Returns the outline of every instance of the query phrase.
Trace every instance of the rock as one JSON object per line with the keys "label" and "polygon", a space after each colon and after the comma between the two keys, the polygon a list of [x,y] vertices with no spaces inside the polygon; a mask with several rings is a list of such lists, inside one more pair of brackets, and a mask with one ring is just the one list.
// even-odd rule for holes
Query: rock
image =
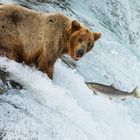
{"label": "rock", "polygon": [[16,82],[12,79],[10,77],[10,73],[6,72],[4,71],[6,70],[2,70],[0,67],[0,94],[3,94],[4,92],[9,90],[10,89],[22,89],[23,87],[20,83]]}
{"label": "rock", "polygon": [[62,56],[61,59],[64,64],[68,67],[72,69],[76,69],[76,67],[77,67],[75,62],[68,57],[66,56]]}
{"label": "rock", "polygon": [[0,95],[4,93],[4,89],[0,88]]}

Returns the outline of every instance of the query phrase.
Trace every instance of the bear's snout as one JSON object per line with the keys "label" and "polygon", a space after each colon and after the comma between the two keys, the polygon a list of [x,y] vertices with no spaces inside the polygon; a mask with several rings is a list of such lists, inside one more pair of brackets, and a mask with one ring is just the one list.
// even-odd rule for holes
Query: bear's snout
{"label": "bear's snout", "polygon": [[79,48],[76,53],[76,54],[78,57],[82,57],[84,54],[84,49],[80,48]]}
{"label": "bear's snout", "polygon": [[75,61],[78,61],[84,54],[85,53],[84,49],[80,48],[76,51],[74,58]]}

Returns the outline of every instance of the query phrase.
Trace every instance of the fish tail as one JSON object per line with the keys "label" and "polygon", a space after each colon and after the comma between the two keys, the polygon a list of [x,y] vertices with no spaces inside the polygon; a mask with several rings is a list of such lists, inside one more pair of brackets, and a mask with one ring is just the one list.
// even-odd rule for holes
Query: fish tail
{"label": "fish tail", "polygon": [[140,98],[140,88],[139,87],[135,87],[137,88],[133,88],[135,89],[131,92],[134,97],[139,98]]}

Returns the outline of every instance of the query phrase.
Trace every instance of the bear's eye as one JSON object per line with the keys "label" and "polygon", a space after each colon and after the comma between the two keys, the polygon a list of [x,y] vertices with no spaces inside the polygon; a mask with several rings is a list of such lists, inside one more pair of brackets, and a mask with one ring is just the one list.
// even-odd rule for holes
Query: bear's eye
{"label": "bear's eye", "polygon": [[86,45],[90,46],[91,44],[91,39],[89,38],[87,43],[89,43]]}
{"label": "bear's eye", "polygon": [[82,39],[80,38],[79,37],[78,42],[82,42]]}
{"label": "bear's eye", "polygon": [[88,42],[88,46],[92,45],[90,44],[92,43]]}

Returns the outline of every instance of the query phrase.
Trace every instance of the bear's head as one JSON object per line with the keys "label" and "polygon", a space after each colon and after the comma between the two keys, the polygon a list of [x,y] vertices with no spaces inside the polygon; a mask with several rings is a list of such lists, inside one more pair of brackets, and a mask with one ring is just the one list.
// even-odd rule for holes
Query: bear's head
{"label": "bear's head", "polygon": [[71,26],[69,32],[70,30],[69,46],[69,52],[68,52],[71,57],[76,61],[80,59],[83,55],[90,51],[93,47],[95,42],[96,41],[101,37],[101,33],[97,32],[93,32],[88,29],[87,27],[80,25],[80,23],[78,21],[74,20],[72,21],[71,22]]}

